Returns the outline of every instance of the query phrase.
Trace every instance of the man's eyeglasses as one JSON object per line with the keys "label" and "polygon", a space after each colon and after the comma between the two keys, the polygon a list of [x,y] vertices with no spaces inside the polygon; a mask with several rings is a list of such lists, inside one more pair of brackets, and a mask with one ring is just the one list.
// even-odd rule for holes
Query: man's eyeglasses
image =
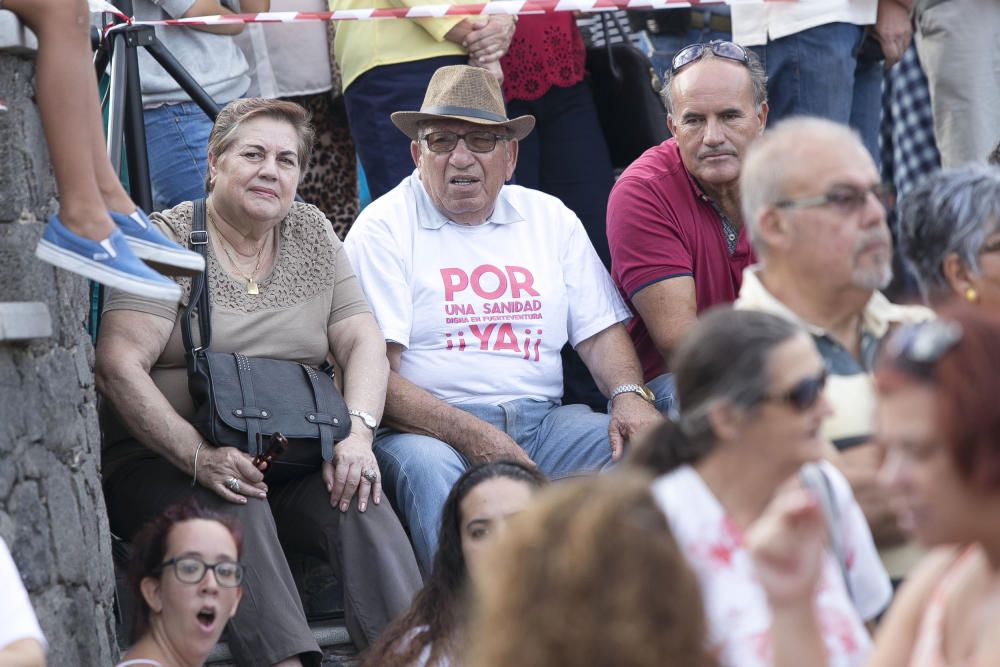
{"label": "man's eyeglasses", "polygon": [[241,584],[244,574],[244,568],[242,564],[234,561],[224,561],[209,565],[199,558],[192,556],[184,556],[167,560],[160,565],[159,570],[172,566],[178,581],[189,584],[197,584],[201,582],[208,570],[212,570],[219,587],[234,588]]}
{"label": "man's eyeglasses", "polygon": [[700,43],[687,46],[678,51],[672,61],[671,73],[673,74],[685,66],[702,58],[707,51],[711,51],[716,56],[749,65],[749,56],[744,48],[732,42],[718,40],[714,40],[708,43]]}
{"label": "man's eyeglasses", "polygon": [[455,149],[459,140],[464,140],[466,146],[471,152],[480,153],[488,153],[493,151],[498,141],[509,140],[509,136],[496,134],[492,132],[476,130],[461,134],[449,131],[440,131],[427,133],[422,138],[431,152],[438,153],[449,153]]}
{"label": "man's eyeglasses", "polygon": [[775,202],[774,207],[789,209],[798,209],[831,205],[838,209],[841,213],[852,214],[863,208],[866,203],[869,194],[874,195],[884,207],[887,202],[888,192],[882,184],[876,184],[866,188],[861,188],[849,186],[839,186],[822,195],[799,199],[788,199]]}
{"label": "man's eyeglasses", "polygon": [[896,364],[919,377],[929,378],[935,364],[950,350],[960,342],[963,331],[961,325],[956,322],[939,319],[907,325],[899,329],[889,341],[886,348],[887,353],[895,360]]}
{"label": "man's eyeglasses", "polygon": [[825,369],[817,375],[802,379],[785,392],[775,395],[765,396],[763,400],[787,404],[798,412],[804,412],[812,408],[817,402],[823,393],[827,379],[827,373]]}

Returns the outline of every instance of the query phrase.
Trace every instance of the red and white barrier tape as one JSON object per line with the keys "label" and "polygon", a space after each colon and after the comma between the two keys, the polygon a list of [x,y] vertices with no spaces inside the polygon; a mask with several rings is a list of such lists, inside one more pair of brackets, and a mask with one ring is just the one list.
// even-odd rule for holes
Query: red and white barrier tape
{"label": "red and white barrier tape", "polygon": [[[699,5],[722,4],[747,4],[747,0],[496,0],[484,3],[456,4],[432,4],[407,7],[351,9],[322,12],[278,12],[201,16],[188,18],[144,21],[132,20],[105,0],[88,0],[92,12],[110,12],[134,24],[151,25],[214,25],[234,23],[284,23],[308,21],[331,21],[414,18],[437,18],[456,15],[465,16],[502,14],[513,15],[532,15],[571,11],[589,12],[622,9],[648,9],[681,8]],[[749,0],[750,3],[767,2],[794,2],[798,0]]]}

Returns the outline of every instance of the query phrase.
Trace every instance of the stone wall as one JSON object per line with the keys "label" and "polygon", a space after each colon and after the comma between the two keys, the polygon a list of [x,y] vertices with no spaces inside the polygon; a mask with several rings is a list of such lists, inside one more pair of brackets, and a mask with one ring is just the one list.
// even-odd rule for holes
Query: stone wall
{"label": "stone wall", "polygon": [[[37,261],[32,254],[47,215],[55,210],[55,187],[33,96],[34,61],[30,50],[18,49],[9,12],[0,14],[0,96],[8,108],[0,117],[0,318],[13,316],[2,308],[8,302],[42,302],[51,316],[51,336],[13,342],[0,340],[0,535],[8,542],[49,643],[49,664],[60,667],[110,665],[116,656],[113,616],[113,574],[107,518],[100,486],[99,463],[100,450],[93,375],[93,349],[85,328],[90,294],[86,281]],[[71,100],[66,100],[66,113],[75,113]]]}

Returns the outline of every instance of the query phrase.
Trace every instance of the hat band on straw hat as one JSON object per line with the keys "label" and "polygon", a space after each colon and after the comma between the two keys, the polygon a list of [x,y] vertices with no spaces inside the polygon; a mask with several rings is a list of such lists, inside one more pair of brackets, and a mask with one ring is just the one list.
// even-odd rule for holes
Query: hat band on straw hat
{"label": "hat band on straw hat", "polygon": [[481,119],[499,123],[506,123],[510,121],[506,116],[493,113],[477,108],[454,106],[435,106],[421,109],[420,113],[445,116],[462,116]]}

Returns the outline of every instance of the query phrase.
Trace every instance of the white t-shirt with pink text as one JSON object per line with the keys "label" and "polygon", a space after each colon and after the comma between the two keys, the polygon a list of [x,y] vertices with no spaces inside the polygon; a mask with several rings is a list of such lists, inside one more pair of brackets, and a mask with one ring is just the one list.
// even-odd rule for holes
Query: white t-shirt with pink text
{"label": "white t-shirt with pink text", "polygon": [[519,398],[560,401],[563,392],[560,350],[568,340],[573,346],[630,316],[578,218],[555,197],[515,185],[502,186],[490,220],[474,227],[452,223],[433,205],[415,172],[397,187],[365,208],[345,240],[345,249],[387,341],[403,345],[400,375],[448,403],[498,403]]}
{"label": "white t-shirt with pink text", "polygon": [[[729,516],[697,472],[691,466],[683,466],[655,480],[652,487],[653,494],[667,518],[675,537],[701,584],[711,640],[719,648],[722,667],[770,667],[770,612],[764,591],[756,580],[751,557],[744,544],[743,532]],[[871,647],[871,639],[864,625],[884,610],[892,596],[891,583],[879,559],[869,528],[845,478],[834,466],[822,461],[821,465],[830,482],[839,512],[839,524],[853,601],[847,590],[842,569],[832,553],[827,551],[816,601],[817,614],[829,658],[827,667],[861,667]]]}

